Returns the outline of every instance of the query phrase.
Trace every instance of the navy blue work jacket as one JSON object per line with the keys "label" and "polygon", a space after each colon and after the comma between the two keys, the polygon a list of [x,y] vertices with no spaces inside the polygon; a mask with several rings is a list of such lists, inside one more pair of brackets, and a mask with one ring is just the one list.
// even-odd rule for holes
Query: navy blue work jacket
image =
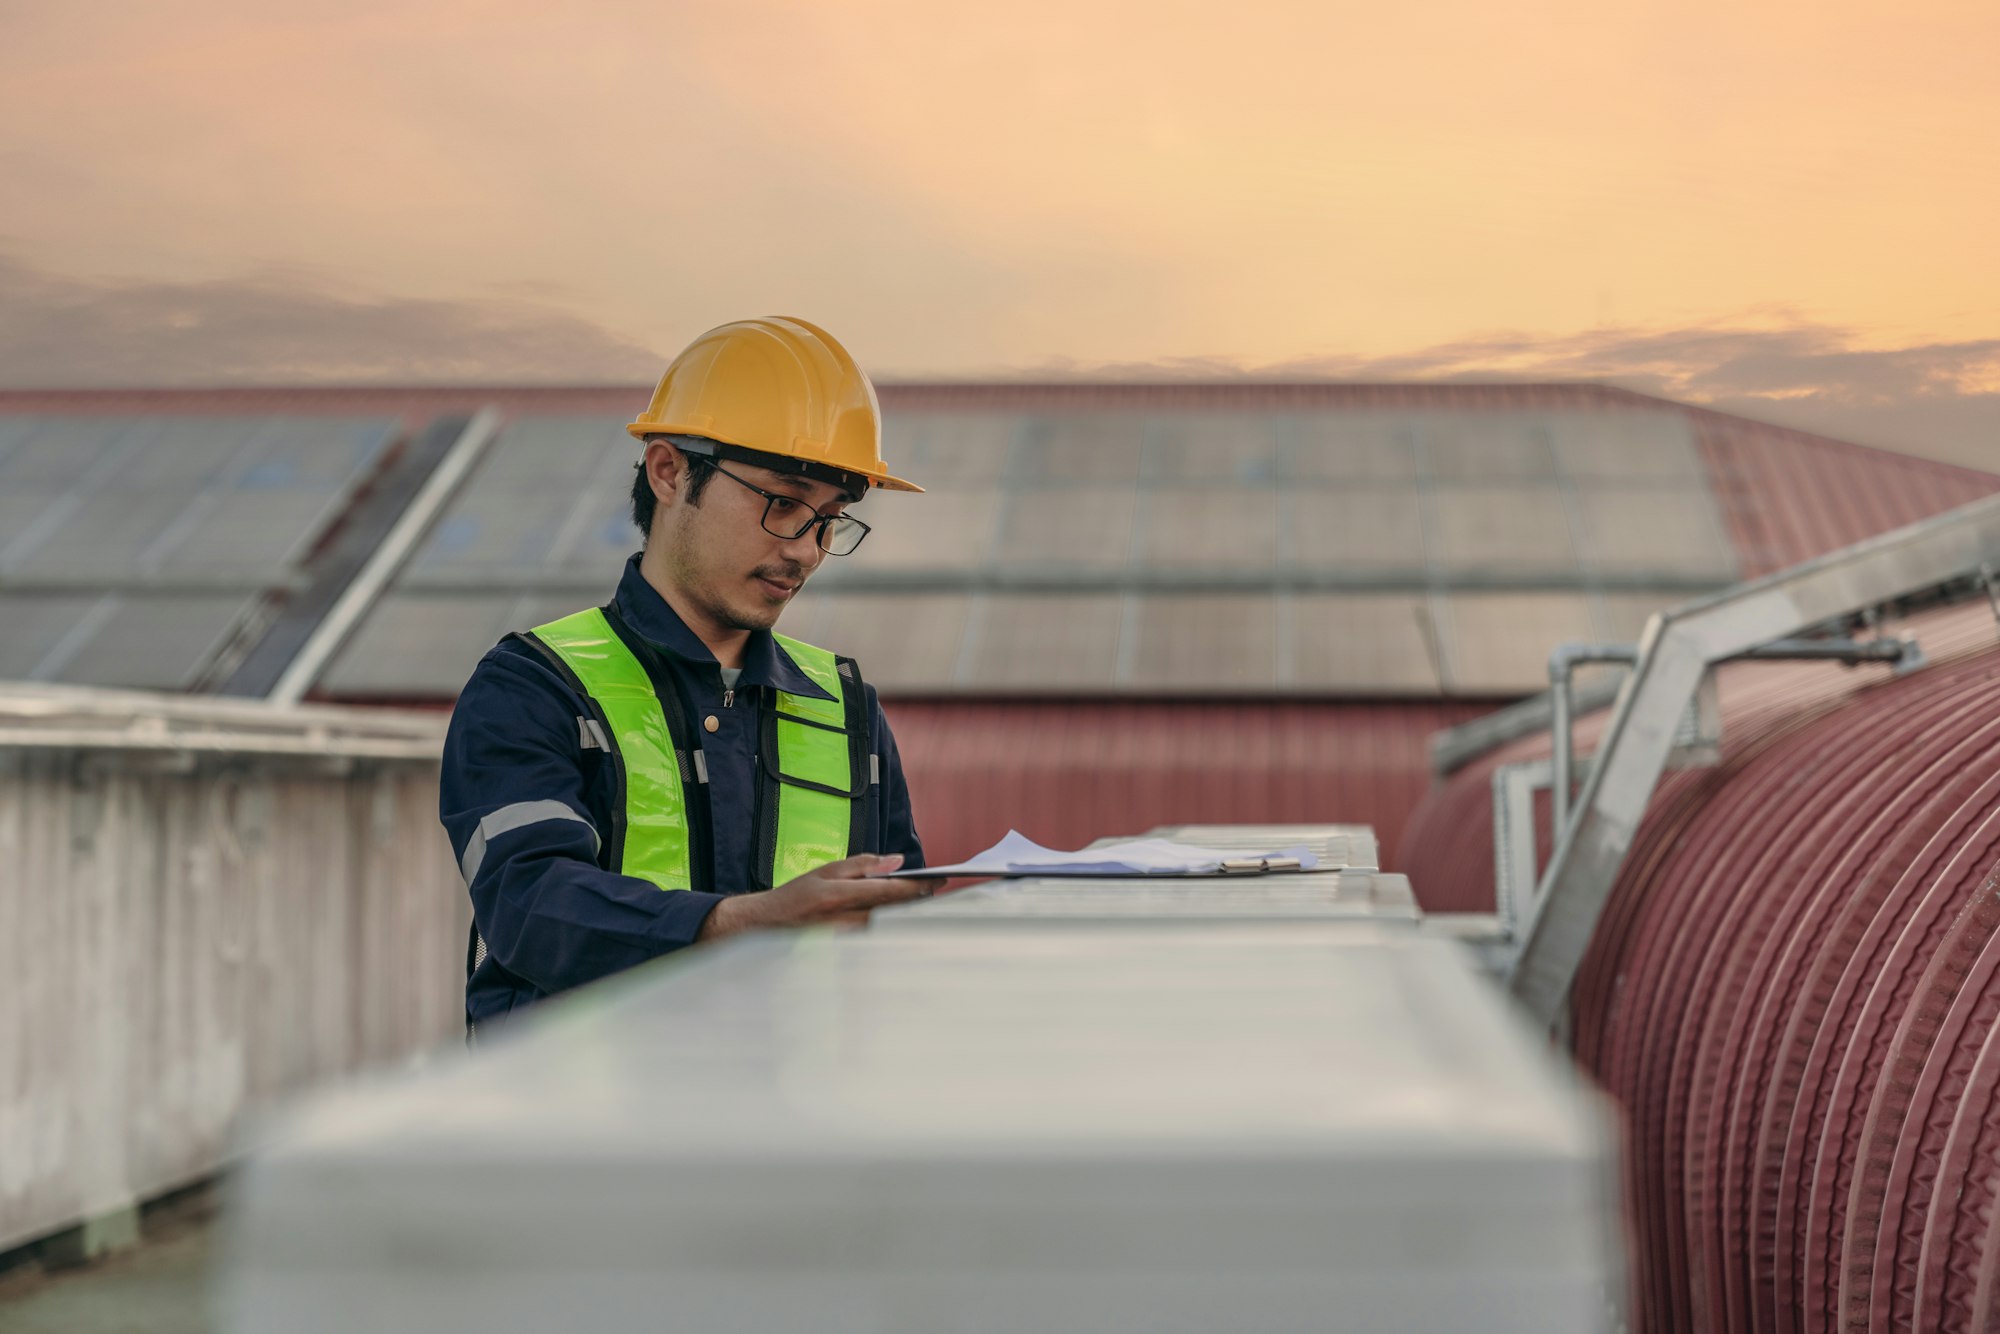
{"label": "navy blue work jacket", "polygon": [[[486,956],[467,978],[467,1021],[475,1024],[691,944],[723,895],[756,890],[758,692],[771,689],[824,699],[831,698],[799,669],[768,632],[752,632],[733,699],[726,699],[718,660],[643,577],[634,555],[624,571],[613,602],[629,626],[661,651],[706,758],[713,893],[661,887],[599,866],[600,830],[609,830],[617,796],[607,752],[588,744],[585,704],[531,648],[506,640],[484,655],[458,699],[444,746],[440,814],[467,883]],[[871,789],[865,823],[872,853],[903,853],[908,867],[925,865],[897,752],[874,690],[866,688],[882,781]]]}

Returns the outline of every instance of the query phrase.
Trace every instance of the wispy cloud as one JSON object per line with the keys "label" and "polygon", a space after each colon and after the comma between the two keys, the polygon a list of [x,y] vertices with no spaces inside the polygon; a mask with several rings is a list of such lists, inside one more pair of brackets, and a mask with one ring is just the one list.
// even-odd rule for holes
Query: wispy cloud
{"label": "wispy cloud", "polygon": [[560,309],[528,299],[444,300],[377,298],[338,290],[310,278],[281,275],[189,283],[86,282],[48,274],[0,255],[0,386],[58,387],[457,382],[568,383],[647,379],[659,371],[659,352]]}
{"label": "wispy cloud", "polygon": [[1550,379],[1609,378],[1695,403],[1744,396],[1779,400],[1810,397],[1877,405],[1933,394],[1960,395],[2000,391],[2000,339],[1932,342],[1890,347],[1864,346],[1854,330],[1813,323],[1790,323],[1775,327],[1714,324],[1672,329],[1615,328],[1555,337],[1511,333],[1464,340],[1393,356],[1296,362],[1296,369],[1347,376],[1436,379],[1502,375]]}

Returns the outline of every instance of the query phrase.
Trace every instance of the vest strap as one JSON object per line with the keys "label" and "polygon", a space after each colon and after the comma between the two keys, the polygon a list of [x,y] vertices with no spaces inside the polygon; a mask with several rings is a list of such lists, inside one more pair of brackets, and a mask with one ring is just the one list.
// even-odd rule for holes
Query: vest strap
{"label": "vest strap", "polygon": [[779,646],[800,670],[833,697],[825,700],[778,691],[777,706],[766,714],[760,732],[760,763],[771,780],[766,791],[775,795],[777,811],[769,876],[770,884],[780,884],[824,864],[851,855],[858,823],[857,810],[868,789],[865,779],[857,784],[856,753],[867,753],[866,719],[856,735],[853,704],[859,694],[841,672],[841,661],[830,651],[783,636],[773,635]]}
{"label": "vest strap", "polygon": [[556,656],[573,674],[583,694],[604,717],[623,773],[622,845],[612,869],[670,890],[693,888],[690,828],[683,785],[683,759],[650,675],[601,608],[592,608],[539,627],[524,637]]}

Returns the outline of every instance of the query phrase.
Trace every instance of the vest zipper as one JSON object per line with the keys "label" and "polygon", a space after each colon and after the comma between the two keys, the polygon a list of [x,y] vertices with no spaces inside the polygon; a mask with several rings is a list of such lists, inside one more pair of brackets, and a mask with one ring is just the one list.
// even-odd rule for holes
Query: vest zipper
{"label": "vest zipper", "polygon": [[726,688],[723,694],[723,708],[732,708],[736,691],[732,688]]}

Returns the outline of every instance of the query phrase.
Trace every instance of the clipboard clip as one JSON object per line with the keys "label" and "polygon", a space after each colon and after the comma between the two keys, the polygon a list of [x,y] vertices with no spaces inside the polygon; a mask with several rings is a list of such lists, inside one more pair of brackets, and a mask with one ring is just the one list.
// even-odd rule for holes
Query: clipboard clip
{"label": "clipboard clip", "polygon": [[1218,874],[1258,874],[1272,871],[1291,870],[1303,870],[1303,863],[1297,858],[1242,858],[1222,861],[1218,866]]}

